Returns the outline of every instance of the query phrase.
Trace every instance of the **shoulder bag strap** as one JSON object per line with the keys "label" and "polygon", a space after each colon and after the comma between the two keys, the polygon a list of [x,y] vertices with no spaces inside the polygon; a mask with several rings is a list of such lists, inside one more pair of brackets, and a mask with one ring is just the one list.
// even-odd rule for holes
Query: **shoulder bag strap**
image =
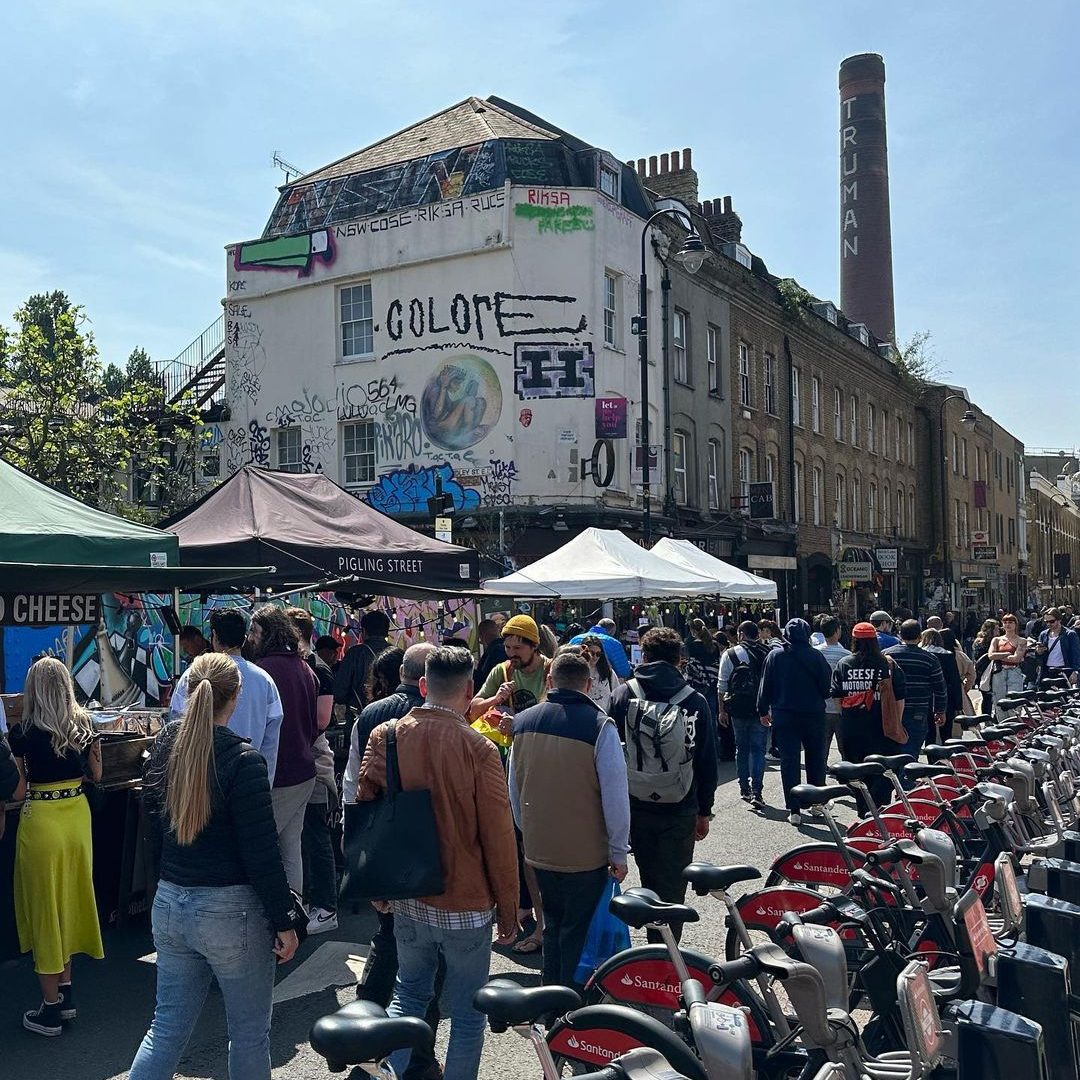
{"label": "shoulder bag strap", "polygon": [[400,777],[396,738],[396,720],[389,721],[386,742],[386,785],[387,797],[391,799],[401,791]]}

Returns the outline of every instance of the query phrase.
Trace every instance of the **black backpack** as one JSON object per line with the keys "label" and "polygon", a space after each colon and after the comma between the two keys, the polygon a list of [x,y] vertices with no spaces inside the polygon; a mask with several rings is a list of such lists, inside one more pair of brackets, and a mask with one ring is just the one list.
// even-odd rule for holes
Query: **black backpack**
{"label": "black backpack", "polygon": [[730,715],[743,718],[757,716],[757,699],[763,672],[766,653],[761,646],[755,643],[743,642],[740,647],[745,649],[748,658],[746,662],[739,660],[735,665],[728,682],[728,687],[724,697],[725,709]]}

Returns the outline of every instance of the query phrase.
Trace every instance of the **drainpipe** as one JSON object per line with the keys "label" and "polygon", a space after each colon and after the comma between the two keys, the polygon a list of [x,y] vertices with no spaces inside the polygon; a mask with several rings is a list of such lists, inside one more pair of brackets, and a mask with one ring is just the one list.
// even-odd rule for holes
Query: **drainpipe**
{"label": "drainpipe", "polygon": [[671,424],[670,391],[670,297],[671,281],[667,263],[662,263],[663,269],[661,281],[662,303],[662,363],[663,457],[665,474],[665,496],[663,508],[665,514],[673,501],[672,476],[670,466]]}

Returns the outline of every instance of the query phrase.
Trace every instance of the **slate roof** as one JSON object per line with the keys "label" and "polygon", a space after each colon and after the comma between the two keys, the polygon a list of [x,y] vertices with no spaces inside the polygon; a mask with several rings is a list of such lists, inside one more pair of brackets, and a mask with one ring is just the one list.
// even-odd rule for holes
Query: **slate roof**
{"label": "slate roof", "polygon": [[531,139],[558,140],[558,134],[536,125],[490,101],[472,96],[379,141],[295,180],[290,187],[366,171],[491,139]]}

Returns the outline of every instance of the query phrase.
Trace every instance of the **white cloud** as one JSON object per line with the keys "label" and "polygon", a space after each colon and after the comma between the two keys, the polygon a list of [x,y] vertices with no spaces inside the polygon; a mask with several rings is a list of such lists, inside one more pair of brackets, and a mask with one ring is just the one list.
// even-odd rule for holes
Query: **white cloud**
{"label": "white cloud", "polygon": [[224,258],[215,263],[166,250],[153,244],[137,243],[132,250],[136,256],[141,256],[182,272],[189,272],[209,276],[224,282],[225,274]]}

